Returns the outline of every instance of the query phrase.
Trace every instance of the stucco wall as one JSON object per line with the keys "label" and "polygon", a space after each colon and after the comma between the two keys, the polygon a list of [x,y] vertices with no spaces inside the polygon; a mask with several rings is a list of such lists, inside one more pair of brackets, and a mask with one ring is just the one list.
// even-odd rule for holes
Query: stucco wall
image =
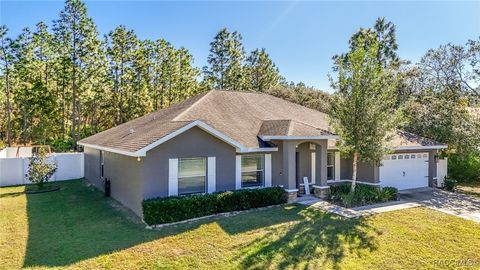
{"label": "stucco wall", "polygon": [[205,157],[216,157],[216,191],[235,189],[235,162],[236,152],[235,148],[211,135],[199,128],[195,127],[187,131],[147,152],[147,155],[143,161],[145,168],[145,176],[144,197],[148,198],[168,196],[168,166],[170,158]]}
{"label": "stucco wall", "polygon": [[85,170],[84,168],[85,175],[85,179],[86,179],[91,183],[101,190],[105,189],[104,188],[103,184],[100,178],[101,177],[100,172],[100,151],[92,148],[85,147],[84,150],[84,162]]}
{"label": "stucco wall", "polygon": [[109,152],[105,152],[105,166],[104,171],[105,177],[111,181],[111,196],[123,204],[131,209],[140,216],[142,216],[142,210],[141,203],[143,199],[143,190],[144,168],[143,162],[139,162],[136,158]]}
{"label": "stucco wall", "polygon": [[[379,170],[378,166],[371,164],[365,162],[359,161],[357,165],[357,180],[360,181],[374,183],[378,183],[379,179]],[[353,173],[353,160],[350,158],[345,158],[343,155],[340,160],[340,175],[342,180],[351,180]]]}

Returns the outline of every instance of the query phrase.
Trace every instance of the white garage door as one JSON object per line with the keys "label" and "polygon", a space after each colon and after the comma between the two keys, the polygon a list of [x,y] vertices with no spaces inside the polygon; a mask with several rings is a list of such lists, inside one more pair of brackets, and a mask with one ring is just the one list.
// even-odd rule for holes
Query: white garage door
{"label": "white garage door", "polygon": [[379,177],[381,186],[391,186],[400,189],[398,190],[424,187],[428,187],[428,153],[412,153],[408,154],[397,154],[389,155],[382,161],[383,165],[380,168]]}

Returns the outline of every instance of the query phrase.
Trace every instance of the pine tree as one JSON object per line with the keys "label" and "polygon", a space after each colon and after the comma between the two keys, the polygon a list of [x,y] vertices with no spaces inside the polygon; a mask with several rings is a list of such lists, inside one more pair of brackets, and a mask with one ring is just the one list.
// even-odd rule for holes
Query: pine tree
{"label": "pine tree", "polygon": [[244,68],[245,72],[246,79],[245,88],[248,89],[260,92],[264,92],[269,89],[277,85],[281,82],[282,78],[277,67],[275,65],[266,52],[265,49],[256,49],[250,53],[246,60],[246,64]]}
{"label": "pine tree", "polygon": [[6,128],[5,137],[8,147],[11,145],[11,134],[12,130],[11,123],[11,100],[10,93],[11,95],[10,82],[11,62],[13,58],[10,45],[11,41],[7,36],[8,28],[3,25],[0,28],[0,58],[2,66],[2,72],[4,75],[5,103],[7,124]]}
{"label": "pine tree", "polygon": [[63,48],[62,55],[63,60],[70,62],[67,66],[71,83],[71,110],[70,129],[71,133],[72,147],[76,147],[76,143],[80,137],[80,131],[82,122],[81,115],[81,100],[79,100],[83,90],[88,87],[88,79],[95,75],[88,72],[94,71],[95,59],[98,55],[100,43],[97,37],[98,33],[92,20],[88,17],[85,4],[79,0],[66,0],[64,9],[60,13],[60,18],[54,22],[54,28],[55,36],[60,47]]}
{"label": "pine tree", "polygon": [[128,30],[123,26],[119,26],[108,34],[108,42],[107,53],[110,65],[110,75],[112,78],[114,83],[113,100],[113,105],[115,109],[114,119],[113,120],[115,125],[123,123],[129,117],[124,115],[129,113],[127,107],[132,84],[134,80],[135,73],[134,75],[133,65],[138,44],[138,39],[132,30]]}
{"label": "pine tree", "polygon": [[210,52],[208,59],[209,67],[204,67],[205,81],[213,83],[213,87],[220,89],[237,90],[243,88],[244,80],[243,63],[245,59],[245,54],[242,42],[242,36],[237,32],[230,33],[225,27],[219,31],[210,44]]}

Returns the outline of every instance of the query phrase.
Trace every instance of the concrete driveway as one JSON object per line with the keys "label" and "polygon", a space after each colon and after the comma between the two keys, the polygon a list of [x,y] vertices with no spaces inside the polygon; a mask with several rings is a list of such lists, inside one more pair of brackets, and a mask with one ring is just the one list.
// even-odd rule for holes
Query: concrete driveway
{"label": "concrete driveway", "polygon": [[400,192],[400,199],[405,201],[417,203],[431,209],[454,215],[480,223],[480,198],[478,198],[458,193],[447,192],[442,190],[430,188],[406,190]]}

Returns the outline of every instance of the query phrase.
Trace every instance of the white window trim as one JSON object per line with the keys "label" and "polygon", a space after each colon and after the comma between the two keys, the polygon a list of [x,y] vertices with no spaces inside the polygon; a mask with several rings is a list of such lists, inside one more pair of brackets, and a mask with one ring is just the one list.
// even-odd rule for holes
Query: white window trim
{"label": "white window trim", "polygon": [[208,193],[212,193],[216,191],[216,157],[208,157],[207,160],[207,191]]}
{"label": "white window trim", "polygon": [[341,156],[339,151],[335,151],[335,175],[334,180],[336,181],[340,180],[341,171],[340,166],[341,160]]}
{"label": "white window trim", "polygon": [[177,196],[178,194],[178,159],[173,158],[175,159],[169,159],[169,170],[168,175],[169,173],[168,182],[168,195],[171,196]]}

